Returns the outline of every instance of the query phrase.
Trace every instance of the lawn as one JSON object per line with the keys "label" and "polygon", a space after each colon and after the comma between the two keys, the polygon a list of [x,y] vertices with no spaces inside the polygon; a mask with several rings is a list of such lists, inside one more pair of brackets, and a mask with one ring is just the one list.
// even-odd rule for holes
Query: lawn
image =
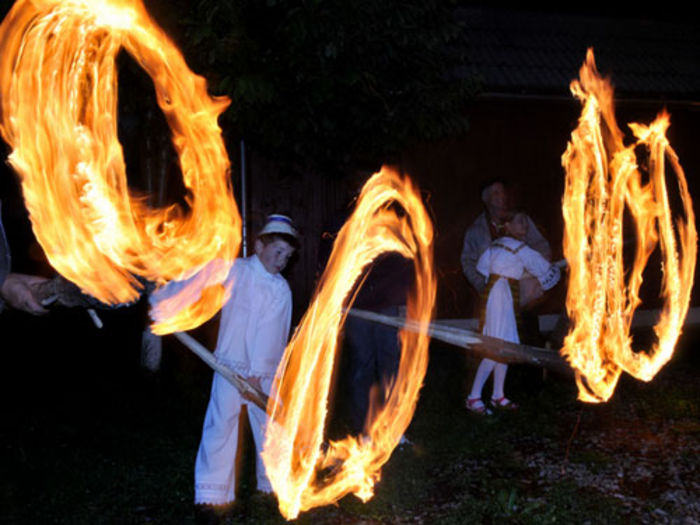
{"label": "lawn", "polygon": [[[594,406],[577,402],[573,381],[524,366],[510,367],[507,393],[522,404],[519,410],[483,418],[466,412],[461,404],[477,362],[460,350],[433,342],[423,393],[408,434],[414,445],[397,449],[383,471],[373,499],[365,504],[349,495],[338,503],[302,514],[296,522],[304,524],[443,523],[700,523],[700,354],[697,350],[698,334],[684,334],[674,359],[651,383],[642,383],[624,375],[611,402]],[[0,523],[194,523],[192,473],[212,373],[171,337],[165,340],[163,371],[157,376],[143,375],[137,366],[138,326],[129,310],[105,314],[104,331],[96,331],[85,314],[58,311],[45,320],[9,313],[3,314],[0,324],[3,334],[15,334],[3,344],[4,363],[2,369],[3,418],[0,427],[3,473],[0,483]],[[284,523],[273,499],[254,492],[250,447],[245,455],[237,507],[227,520],[231,523]],[[203,330],[195,335],[211,346],[211,331]]]}

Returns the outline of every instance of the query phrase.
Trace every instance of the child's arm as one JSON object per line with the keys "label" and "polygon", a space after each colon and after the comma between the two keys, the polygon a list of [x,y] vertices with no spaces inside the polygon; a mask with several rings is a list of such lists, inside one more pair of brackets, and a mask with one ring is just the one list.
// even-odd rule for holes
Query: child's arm
{"label": "child's arm", "polygon": [[229,296],[232,282],[232,266],[235,262],[222,259],[216,259],[211,261],[198,271],[187,278],[180,280],[173,280],[155,289],[149,296],[149,302],[151,307],[150,314],[153,321],[160,322],[173,315],[173,312],[181,311],[200,300],[203,292],[206,288],[219,284],[223,285],[226,290],[225,298]]}
{"label": "child's arm", "polygon": [[544,290],[548,290],[554,287],[560,279],[561,274],[558,266],[549,262],[537,251],[525,245],[518,253],[527,271],[537,278]]}

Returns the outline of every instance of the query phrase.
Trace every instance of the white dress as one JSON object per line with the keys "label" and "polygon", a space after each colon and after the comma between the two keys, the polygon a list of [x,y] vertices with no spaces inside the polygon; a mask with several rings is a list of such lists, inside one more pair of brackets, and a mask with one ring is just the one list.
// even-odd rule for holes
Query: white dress
{"label": "white dress", "polygon": [[517,343],[520,343],[517,327],[516,314],[514,309],[513,298],[509,284],[508,279],[520,280],[525,270],[538,279],[544,290],[551,289],[560,280],[560,273],[559,268],[548,261],[538,252],[528,246],[523,242],[510,237],[502,237],[492,242],[487,250],[480,257],[477,264],[477,271],[487,279],[493,274],[501,276],[493,285],[488,296],[485,309],[485,319],[482,334]]}

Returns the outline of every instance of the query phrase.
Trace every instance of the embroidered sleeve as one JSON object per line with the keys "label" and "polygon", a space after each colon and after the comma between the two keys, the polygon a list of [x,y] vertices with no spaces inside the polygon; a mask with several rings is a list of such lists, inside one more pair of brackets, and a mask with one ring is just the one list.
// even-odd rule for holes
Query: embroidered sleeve
{"label": "embroidered sleeve", "polygon": [[519,255],[527,271],[537,278],[544,290],[548,290],[554,287],[560,279],[561,274],[559,268],[548,261],[538,252],[527,246],[519,251]]}
{"label": "embroidered sleeve", "polygon": [[548,270],[543,276],[538,278],[544,290],[548,290],[554,287],[559,281],[561,276],[559,267],[555,265],[550,265]]}

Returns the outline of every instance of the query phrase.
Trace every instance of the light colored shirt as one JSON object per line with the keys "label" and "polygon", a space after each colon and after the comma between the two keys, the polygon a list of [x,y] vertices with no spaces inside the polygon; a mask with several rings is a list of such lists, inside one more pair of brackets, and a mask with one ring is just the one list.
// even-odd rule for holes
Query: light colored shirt
{"label": "light colored shirt", "polygon": [[[174,301],[176,310],[182,310],[200,299],[204,288],[217,281],[212,275],[220,275],[228,298],[222,309],[215,355],[220,362],[244,376],[258,376],[265,380],[273,377],[287,343],[291,321],[292,303],[291,290],[286,280],[279,274],[269,274],[256,254],[246,258],[236,259],[232,264],[221,259],[215,259],[187,279],[170,282],[154,291],[149,298],[152,307],[150,314],[155,321],[161,322],[174,307],[168,301]],[[189,288],[189,293],[182,293]]]}
{"label": "light colored shirt", "polygon": [[507,278],[520,280],[527,271],[536,278],[544,290],[548,290],[557,284],[560,278],[560,269],[548,261],[538,252],[528,246],[523,242],[510,237],[501,237],[492,243],[480,257],[476,266],[477,270],[485,281],[493,274],[503,276],[493,284],[487,299],[484,323],[483,334],[513,342],[519,343],[519,338],[512,294]]}
{"label": "light colored shirt", "polygon": [[236,260],[227,279],[227,283],[232,280],[231,296],[222,309],[218,338],[215,354],[218,360],[245,376],[273,377],[284,352],[289,334],[291,320],[292,302],[291,290],[286,280],[279,274],[270,274],[263,266],[256,254],[248,258]]}

